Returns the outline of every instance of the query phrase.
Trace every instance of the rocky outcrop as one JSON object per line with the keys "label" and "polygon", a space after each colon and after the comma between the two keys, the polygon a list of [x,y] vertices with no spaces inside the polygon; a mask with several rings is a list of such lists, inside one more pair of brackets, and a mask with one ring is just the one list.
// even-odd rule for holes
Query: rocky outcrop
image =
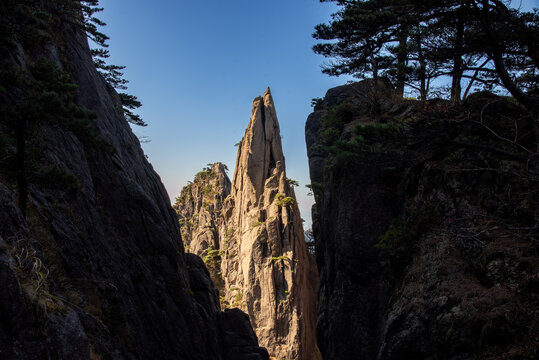
{"label": "rocky outcrop", "polygon": [[177,212],[182,233],[182,239],[186,250],[203,258],[207,266],[213,282],[220,294],[220,298],[224,298],[224,282],[221,275],[221,258],[223,254],[221,250],[221,237],[224,243],[231,233],[221,233],[224,224],[222,211],[224,199],[230,194],[231,183],[226,173],[228,167],[221,163],[211,164],[195,175],[193,181],[183,188],[173,207]]}
{"label": "rocky outcrop", "polygon": [[[0,188],[0,359],[268,359],[267,352],[258,347],[247,320],[239,315],[221,314],[218,299],[207,272],[200,260],[184,254],[177,220],[160,179],[146,159],[137,140],[123,116],[118,96],[95,69],[85,35],[74,18],[55,2],[28,2],[23,6],[17,3],[6,7],[0,22],[2,29],[0,45],[1,56]],[[51,20],[29,21],[36,14]],[[5,20],[22,20],[19,24]]]}
{"label": "rocky outcrop", "polygon": [[219,237],[218,230],[221,225],[223,202],[226,197],[230,194],[231,183],[226,173],[227,167],[221,163],[211,164],[195,175],[193,181],[183,188],[173,207],[177,212],[182,231],[182,238],[184,245],[189,252],[202,256],[207,252],[206,249],[215,249],[219,248]]}
{"label": "rocky outcrop", "polygon": [[318,359],[319,355],[315,340],[314,325],[316,280],[315,267],[307,250],[304,237],[302,222],[292,186],[286,177],[279,126],[273,101],[268,87],[263,96],[254,100],[251,120],[239,147],[230,196],[225,201],[223,209],[226,231],[233,232],[225,250],[227,257],[223,260],[222,271],[226,286],[227,303],[236,303],[248,313],[261,344],[269,350],[271,355],[279,359]]}
{"label": "rocky outcrop", "polygon": [[[329,90],[324,100],[307,120],[306,135],[312,183],[316,201],[313,211],[313,229],[316,242],[316,257],[320,274],[319,311],[317,327],[318,342],[324,359],[516,359],[536,356],[539,336],[538,321],[539,308],[537,287],[539,266],[537,223],[533,201],[535,175],[525,167],[535,143],[523,110],[493,95],[480,94],[470,97],[464,105],[454,106],[442,101],[426,103],[393,99],[389,88],[379,85],[385,95],[372,99],[372,84],[366,81]],[[374,117],[371,106],[376,102],[382,112]],[[495,134],[514,142],[502,141]]]}
{"label": "rocky outcrop", "polygon": [[[320,359],[314,334],[316,304],[315,297],[317,282],[316,266],[306,247],[301,219],[291,182],[286,176],[278,121],[269,89],[262,96],[254,100],[251,120],[239,147],[231,188],[221,165],[215,164],[197,175],[192,183],[182,190],[176,208],[182,219],[184,231],[191,233],[190,250],[202,256],[210,269],[214,269],[216,282],[223,285],[221,293],[221,308],[239,308],[247,312],[261,345],[267,348],[271,356],[277,359]],[[229,191],[229,196],[222,200]]]}

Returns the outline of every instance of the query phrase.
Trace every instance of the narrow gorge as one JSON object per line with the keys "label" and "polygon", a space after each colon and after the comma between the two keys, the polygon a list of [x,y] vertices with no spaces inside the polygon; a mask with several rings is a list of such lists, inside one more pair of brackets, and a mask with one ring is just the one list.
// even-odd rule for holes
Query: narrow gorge
{"label": "narrow gorge", "polygon": [[[316,25],[314,52],[331,58],[322,71],[331,75],[350,75],[366,79],[329,89],[323,98],[309,98],[334,83],[307,83],[307,59],[297,68],[283,60],[301,62],[293,51],[306,45],[293,37],[300,20],[316,13],[300,2],[137,2],[115,8],[124,18],[138,21],[127,30],[137,46],[152,44],[150,57],[141,50],[133,57],[148,82],[143,85],[153,126],[165,125],[167,133],[152,133],[155,153],[145,154],[133,126],[147,125],[135,111],[142,103],[127,93],[122,68],[102,60],[110,57],[97,0],[2,0],[0,26],[0,360],[531,360],[539,358],[539,82],[537,53],[539,12],[508,6],[506,1],[327,1],[339,9],[327,24]],[[207,163],[182,190],[172,205],[163,182],[148,159],[152,160],[169,186],[169,170],[187,173],[183,164],[198,162],[201,148],[225,157],[225,146],[210,138],[208,129],[219,122],[218,136],[235,126],[231,98],[250,101],[252,88],[269,83],[288,97],[278,103],[284,132],[293,144],[301,143],[301,161],[309,167],[314,245],[308,245],[298,203],[302,198],[297,182],[286,175],[297,167],[293,156],[284,157],[280,126],[270,88],[253,100],[250,120],[238,147],[232,179],[224,162]],[[179,6],[192,6],[181,20],[164,21]],[[280,24],[271,31],[256,31],[270,19]],[[301,141],[284,128],[298,123]],[[177,49],[192,63],[174,63]],[[238,54],[223,56],[222,50],[237,45]],[[174,163],[159,162],[159,147]],[[195,139],[178,152],[172,145]],[[239,72],[255,74],[248,85]],[[184,22],[191,26],[183,32],[173,27]],[[445,77],[447,88],[432,89]],[[185,80],[187,88],[167,88]],[[278,50],[270,39],[289,46]],[[215,110],[201,115],[201,106]],[[211,57],[197,53],[211,49]],[[175,187],[181,176],[174,172]],[[196,122],[204,131],[193,131]],[[303,108],[301,116],[291,108]]]}
{"label": "narrow gorge", "polygon": [[204,169],[196,175],[192,183],[183,189],[175,205],[183,230],[184,245],[191,252],[203,258],[220,293],[222,309],[231,307],[240,308],[248,314],[261,345],[267,348],[271,356],[276,359],[320,359],[315,336],[317,273],[314,258],[307,250],[301,218],[294,193],[294,184],[286,175],[278,120],[270,92],[268,88],[263,96],[254,100],[250,122],[238,147],[237,159],[232,182],[227,178],[225,165],[216,163]]}

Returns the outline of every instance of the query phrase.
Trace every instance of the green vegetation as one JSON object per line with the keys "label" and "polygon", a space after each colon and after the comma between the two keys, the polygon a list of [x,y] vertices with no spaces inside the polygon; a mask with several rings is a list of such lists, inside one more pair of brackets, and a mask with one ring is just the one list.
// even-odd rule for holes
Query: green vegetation
{"label": "green vegetation", "polygon": [[50,184],[53,177],[60,181],[56,189],[69,191],[79,189],[77,179],[66,170],[50,164],[51,160],[46,158],[41,137],[42,126],[58,127],[73,133],[85,147],[97,148],[109,152],[113,151],[112,145],[99,136],[93,122],[96,115],[78,106],[75,101],[77,86],[71,83],[69,74],[59,69],[55,62],[42,59],[26,71],[8,66],[0,70],[0,83],[4,84],[5,95],[0,98],[0,155],[0,169],[7,183],[12,183],[19,193],[19,205],[24,215],[26,208],[29,184]]}
{"label": "green vegetation", "polygon": [[220,296],[220,306],[221,310],[229,309],[234,308],[241,308],[245,303],[243,300],[243,294],[238,287],[231,287],[228,292],[236,291],[236,293],[231,303],[228,303],[225,296]]}
{"label": "green vegetation", "polygon": [[340,138],[346,124],[352,121],[353,117],[353,110],[350,104],[346,103],[342,103],[334,107],[327,109],[321,119],[321,127],[319,131],[321,142],[319,150],[328,154],[329,158],[328,166],[348,160],[361,158],[357,155],[361,152],[359,148],[362,140],[360,136],[348,141],[339,139]]}
{"label": "green vegetation", "polygon": [[[106,60],[110,57],[107,43],[108,37],[97,29],[107,25],[94,15],[104,9],[99,7],[99,0],[87,0],[81,2],[81,10],[84,18],[83,27],[89,39],[93,41],[98,47],[91,50],[94,65],[108,83],[114,88],[118,90],[126,90],[128,81],[124,78],[121,70],[125,69],[125,66],[107,64]],[[142,106],[141,102],[133,95],[122,92],[118,93],[124,116],[127,121],[133,125],[144,126],[148,125],[142,119],[140,115],[132,111]],[[77,1],[72,2],[77,4]]]}
{"label": "green vegetation", "polygon": [[350,104],[346,103],[343,103],[336,106],[329,108],[324,114],[321,119],[321,127],[319,131],[322,143],[325,145],[330,145],[334,143],[338,140],[345,125],[353,120],[353,110]]}
{"label": "green vegetation", "polygon": [[[49,128],[59,128],[73,133],[85,147],[87,151],[94,150],[111,153],[115,151],[113,145],[100,136],[95,124],[96,114],[77,105],[78,86],[72,83],[69,73],[61,69],[73,69],[73,64],[67,63],[62,37],[62,27],[58,24],[69,23],[79,26],[101,49],[92,50],[92,56],[103,58],[108,57],[108,51],[104,49],[108,37],[99,31],[97,27],[105,25],[94,15],[100,11],[97,0],[78,1],[64,0],[54,1],[36,1],[14,2],[4,5],[0,19],[0,172],[3,180],[17,190],[19,207],[25,215],[29,188],[33,184],[49,186],[60,192],[78,190],[80,186],[75,176],[61,166],[52,165],[44,150],[43,130]],[[34,59],[26,54],[36,54],[36,45],[47,47],[51,44],[59,44],[57,58],[61,59],[61,64],[57,64],[55,60]],[[124,106],[129,121],[140,124],[140,118],[135,115],[131,116],[129,110],[141,105],[134,96],[120,93],[120,100]],[[24,69],[12,60],[25,58]],[[123,85],[128,81],[122,80]],[[44,53],[40,49],[37,53]]]}
{"label": "green vegetation", "polygon": [[282,207],[289,207],[295,204],[295,200],[291,197],[287,197],[284,195],[280,193],[277,193],[275,196],[274,201],[277,206]]}
{"label": "green vegetation", "polygon": [[216,178],[217,176],[218,175],[214,174],[211,167],[205,167],[199,172],[195,175],[193,182],[195,183],[199,183],[205,180],[208,180],[212,178]]}
{"label": "green vegetation", "polygon": [[307,195],[320,194],[323,192],[323,186],[321,183],[315,182],[310,183],[312,184],[307,184],[306,186],[311,192]]}
{"label": "green vegetation", "polygon": [[311,108],[312,106],[314,110],[318,110],[323,104],[323,99],[321,98],[313,98],[311,101]]}
{"label": "green vegetation", "polygon": [[291,186],[299,186],[299,182],[295,180],[288,178],[286,178],[286,180],[289,184]]}
{"label": "green vegetation", "polygon": [[[404,124],[411,122],[407,119],[393,119],[393,121],[384,123],[381,122],[357,124],[353,129],[352,134],[347,134],[346,139],[343,135],[344,128],[346,124],[352,121],[353,117],[353,111],[350,105],[344,103],[331,108],[327,109],[321,120],[321,127],[319,131],[321,142],[309,151],[319,151],[328,155],[328,160],[326,166],[330,168],[351,163],[357,163],[363,160],[366,153],[373,153],[403,155],[402,151],[399,147],[399,142],[390,140],[397,137],[402,133]],[[314,194],[318,193],[315,189]]]}
{"label": "green vegetation", "polygon": [[375,123],[359,124],[354,128],[353,132],[356,137],[356,142],[362,142],[366,138],[371,138],[386,137],[389,133],[400,130],[400,126],[395,122],[390,122],[388,123]]}
{"label": "green vegetation", "polygon": [[241,308],[243,304],[243,293],[238,291],[234,298],[233,303],[232,301],[231,307],[236,308]]}
{"label": "green vegetation", "polygon": [[186,218],[180,218],[179,221],[180,226],[184,226],[188,228],[192,231],[196,230],[198,227],[198,220],[196,215],[199,215],[197,214],[196,214],[192,217],[194,218],[190,220]]}
{"label": "green vegetation", "polygon": [[226,297],[222,295],[219,296],[220,307],[221,311],[223,311],[230,308],[230,306],[226,300]]}
{"label": "green vegetation", "polygon": [[201,189],[201,192],[203,196],[212,197],[216,195],[217,193],[216,189],[212,188],[214,187],[210,185],[207,185]]}
{"label": "green vegetation", "polygon": [[202,258],[204,262],[208,267],[213,266],[211,267],[219,268],[221,263],[221,259],[225,252],[222,250],[210,248],[209,248],[205,250],[206,255]]}
{"label": "green vegetation", "polygon": [[259,221],[255,221],[257,222],[252,223],[252,227],[256,227],[260,226],[264,224],[264,222]]}
{"label": "green vegetation", "polygon": [[288,256],[282,255],[277,257],[272,257],[272,262],[278,261],[281,260],[286,261],[290,261],[290,258]]}
{"label": "green vegetation", "polygon": [[393,219],[392,223],[388,230],[378,238],[378,242],[374,245],[377,249],[387,252],[390,257],[393,269],[397,274],[401,274],[402,270],[406,267],[411,260],[411,256],[415,251],[420,238],[422,234],[432,221],[435,215],[433,207],[429,204],[425,204],[422,208],[411,211],[407,211],[403,216]]}
{"label": "green vegetation", "polygon": [[192,239],[193,234],[198,228],[199,223],[198,222],[198,213],[193,215],[191,219],[180,217],[178,221],[179,221],[181,234],[184,246],[187,252],[190,247],[189,245]]}
{"label": "green vegetation", "polygon": [[235,232],[235,229],[233,228],[227,228],[224,233],[224,237],[225,241],[226,241],[230,240],[233,236]]}
{"label": "green vegetation", "polygon": [[77,178],[72,174],[70,172],[55,165],[50,165],[42,167],[36,174],[33,181],[45,187],[69,192],[72,191],[77,191],[81,189],[81,186]]}
{"label": "green vegetation", "polygon": [[410,221],[406,221],[398,218],[393,220],[389,229],[384,234],[380,236],[378,241],[375,245],[376,249],[387,251],[391,251],[396,249],[404,244],[410,244],[415,240],[417,236],[417,232],[412,230]]}
{"label": "green vegetation", "polygon": [[[218,194],[219,182],[218,175],[212,171],[213,164],[209,164],[195,175],[193,181],[188,183],[185,187],[183,187],[179,196],[175,200],[173,207],[177,212],[181,206],[186,204],[193,199],[194,194],[193,193],[194,189],[200,188],[200,191],[203,197],[203,207],[209,210],[211,203]],[[229,169],[223,164],[225,170]],[[215,180],[214,183],[210,181]]]}
{"label": "green vegetation", "polygon": [[178,211],[181,205],[185,205],[186,203],[192,199],[192,190],[193,184],[194,183],[190,182],[184,187],[183,187],[178,197],[176,197],[173,207],[176,211]]}

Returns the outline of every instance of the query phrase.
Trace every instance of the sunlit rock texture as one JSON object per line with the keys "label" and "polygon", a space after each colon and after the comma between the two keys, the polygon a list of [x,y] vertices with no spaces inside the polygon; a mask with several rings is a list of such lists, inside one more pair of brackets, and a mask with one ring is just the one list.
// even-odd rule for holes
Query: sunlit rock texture
{"label": "sunlit rock texture", "polygon": [[317,276],[314,261],[305,244],[302,222],[296,201],[291,180],[287,179],[278,121],[269,88],[263,96],[254,99],[251,119],[239,146],[232,185],[228,180],[221,163],[210,165],[197,175],[194,182],[183,190],[176,205],[189,250],[204,258],[219,289],[222,308],[237,307],[247,312],[261,345],[267,348],[271,356],[277,359],[320,359],[315,337]]}

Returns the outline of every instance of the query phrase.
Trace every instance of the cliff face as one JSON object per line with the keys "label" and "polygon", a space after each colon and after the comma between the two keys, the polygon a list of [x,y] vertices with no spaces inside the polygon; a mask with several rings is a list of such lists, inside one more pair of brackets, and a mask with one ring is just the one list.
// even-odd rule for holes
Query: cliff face
{"label": "cliff face", "polygon": [[527,114],[515,105],[491,94],[478,94],[470,97],[464,105],[454,106],[441,102],[427,104],[426,110],[414,101],[403,102],[393,99],[390,90],[380,82],[377,104],[382,115],[372,117],[372,83],[366,81],[329,90],[325,98],[307,120],[306,135],[312,184],[316,201],[313,211],[313,226],[320,279],[317,332],[319,346],[324,359],[515,359],[532,357],[537,353],[539,301],[537,289],[539,264],[537,233],[536,174],[527,165],[535,145]]}
{"label": "cliff face", "polygon": [[[2,30],[9,29],[11,36],[8,40],[2,36],[0,47],[2,51],[0,141],[1,150],[0,205],[0,358],[5,359],[244,359],[267,359],[267,353],[260,348],[245,316],[239,312],[220,313],[217,296],[201,259],[183,252],[178,224],[161,181],[148,162],[120,110],[118,95],[95,70],[85,35],[70,17],[64,14],[45,32],[2,21]],[[27,13],[27,9],[16,4],[6,9],[8,17]],[[29,2],[25,6],[43,7],[41,14],[55,14],[58,9]]]}
{"label": "cliff face", "polygon": [[[203,181],[199,172],[194,182],[182,191],[177,208],[180,215],[185,214],[184,227],[187,231],[196,222],[197,230],[190,243],[190,249],[204,257],[210,268],[214,268],[218,284],[222,282],[221,302],[222,308],[237,307],[247,312],[261,345],[266,347],[272,356],[278,359],[320,359],[314,334],[316,301],[315,296],[317,280],[315,263],[306,247],[301,220],[292,185],[286,177],[278,121],[269,89],[262,96],[254,100],[251,120],[239,147],[234,175],[229,196],[222,200],[229,188],[226,180],[219,180],[218,184],[227,184],[224,188],[216,183],[224,174],[216,165],[205,170],[210,181]],[[218,224],[218,234],[212,229],[205,230],[203,224]],[[199,198],[200,188],[210,196]],[[209,201],[207,207],[201,206],[205,198]],[[194,211],[191,204],[199,204]]]}

